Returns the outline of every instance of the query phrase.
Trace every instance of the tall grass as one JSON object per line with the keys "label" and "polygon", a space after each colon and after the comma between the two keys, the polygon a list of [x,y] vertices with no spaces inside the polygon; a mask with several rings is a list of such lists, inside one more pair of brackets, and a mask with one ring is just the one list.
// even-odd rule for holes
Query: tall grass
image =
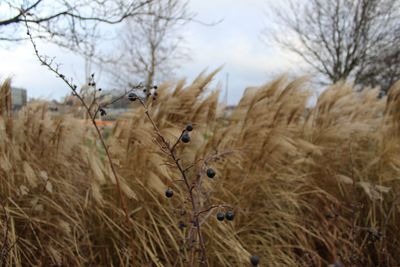
{"label": "tall grass", "polygon": [[[306,108],[310,96],[306,81],[301,79],[292,81],[280,78],[253,90],[248,90],[230,116],[224,118],[218,99],[218,90],[210,92],[208,87],[215,73],[202,74],[189,85],[183,81],[159,86],[157,100],[149,103],[149,111],[163,134],[173,142],[188,121],[195,125],[190,144],[178,148],[182,163],[186,165],[221,153],[212,164],[217,171],[216,179],[204,181],[210,203],[230,203],[236,210],[235,220],[230,223],[216,221],[214,213],[210,214],[203,227],[210,266],[248,266],[250,254],[258,254],[261,259],[260,266],[324,266],[342,263],[346,266],[394,266],[400,262],[399,200],[400,140],[400,83],[394,84],[387,98],[377,99],[377,89],[356,93],[349,84],[336,83],[318,97],[316,107]],[[11,114],[10,81],[5,81],[0,90],[0,174],[1,219],[2,265],[7,266],[128,266],[132,259],[130,244],[132,235],[136,245],[135,262],[140,266],[187,266],[182,245],[186,230],[179,229],[179,222],[187,220],[185,195],[172,181],[179,177],[179,172],[168,164],[168,159],[155,143],[152,125],[144,116],[144,109],[139,105],[115,124],[107,140],[126,196],[129,214],[133,220],[132,228],[127,226],[115,187],[115,181],[93,130],[82,126],[72,115],[51,117],[45,103],[32,103],[16,114]],[[174,187],[174,199],[166,199],[164,194],[166,187]]]}

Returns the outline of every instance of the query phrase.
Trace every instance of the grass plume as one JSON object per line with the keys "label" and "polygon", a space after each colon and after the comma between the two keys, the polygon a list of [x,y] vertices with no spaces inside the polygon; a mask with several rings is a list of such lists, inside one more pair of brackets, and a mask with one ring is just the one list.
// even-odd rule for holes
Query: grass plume
{"label": "grass plume", "polygon": [[[315,107],[307,107],[310,96],[304,79],[290,81],[282,77],[262,86],[247,90],[229,117],[224,117],[219,108],[217,90],[209,92],[209,85],[215,73],[199,75],[192,84],[180,83],[159,85],[157,101],[149,100],[148,107],[162,134],[173,143],[187,122],[197,125],[189,145],[177,148],[184,165],[214,157],[213,166],[219,170],[216,181],[204,181],[210,203],[230,203],[237,211],[234,223],[218,223],[213,215],[203,225],[209,266],[243,266],[249,263],[249,256],[255,253],[261,257],[261,266],[324,266],[340,262],[347,266],[392,266],[399,261],[399,190],[400,150],[399,129],[400,83],[395,84],[387,97],[379,99],[377,89],[356,93],[350,84],[336,83],[318,97]],[[4,81],[0,91],[0,195],[4,209],[0,209],[1,237],[7,256],[2,264],[6,266],[50,265],[69,266],[129,266],[133,255],[129,249],[131,236],[135,237],[136,251],[134,257],[138,266],[187,266],[181,244],[185,234],[178,226],[183,217],[178,207],[188,205],[183,193],[176,189],[174,199],[167,202],[163,194],[179,174],[156,144],[151,123],[145,118],[143,107],[139,106],[116,122],[108,137],[109,150],[121,181],[132,226],[127,226],[115,187],[115,180],[92,128],[83,126],[72,114],[59,117],[50,116],[45,103],[32,103],[16,114],[11,115],[9,94],[11,81]]]}

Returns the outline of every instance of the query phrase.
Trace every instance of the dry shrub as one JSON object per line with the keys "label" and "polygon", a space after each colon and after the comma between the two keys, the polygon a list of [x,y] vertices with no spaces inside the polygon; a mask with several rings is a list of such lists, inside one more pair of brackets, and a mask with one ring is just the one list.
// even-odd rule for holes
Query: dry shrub
{"label": "dry shrub", "polygon": [[[175,85],[165,84],[159,86],[159,98],[149,103],[150,112],[161,131],[172,143],[188,121],[195,126],[190,144],[177,147],[183,165],[197,162],[200,169],[202,159],[220,155],[209,162],[218,173],[214,181],[204,177],[205,203],[228,203],[235,208],[237,214],[233,222],[217,222],[214,214],[208,214],[203,226],[210,266],[244,266],[249,264],[249,255],[260,255],[262,266],[325,266],[336,263],[360,266],[393,266],[400,261],[398,215],[400,158],[399,154],[400,82],[394,85],[387,98],[378,99],[376,89],[355,93],[351,85],[340,83],[333,85],[318,98],[316,106],[308,109],[309,94],[305,79],[288,81],[283,77],[258,88],[248,89],[229,117],[223,118],[218,101],[218,91],[209,92],[208,87],[215,73],[201,75],[189,86],[183,80]],[[173,180],[179,179],[179,172],[168,163],[168,159],[155,142],[152,124],[143,116],[144,110],[140,105],[116,123],[107,141],[119,174],[125,182],[122,189],[127,196],[129,211],[133,224],[131,233],[125,222],[108,164],[91,128],[82,125],[72,116],[49,117],[45,103],[33,103],[11,117],[8,96],[10,82],[6,81],[0,92],[0,175],[1,179],[0,190],[3,205],[0,237],[9,252],[2,265],[124,266],[134,263],[138,266],[187,266],[182,245],[184,233],[177,225],[187,217],[180,212],[188,209],[185,195]],[[166,187],[173,187],[176,194],[171,200],[164,198]],[[135,255],[133,260],[131,237],[134,243]]]}

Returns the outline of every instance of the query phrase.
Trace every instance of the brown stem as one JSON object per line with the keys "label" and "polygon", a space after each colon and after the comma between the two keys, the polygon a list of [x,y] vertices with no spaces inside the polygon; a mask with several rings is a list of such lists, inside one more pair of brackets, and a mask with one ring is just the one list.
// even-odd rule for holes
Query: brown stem
{"label": "brown stem", "polygon": [[185,131],[182,131],[181,135],[176,143],[172,147],[170,144],[161,133],[158,127],[153,120],[150,115],[147,107],[143,100],[139,98],[140,103],[141,103],[145,110],[145,114],[151,123],[156,133],[164,144],[168,150],[170,158],[171,157],[182,176],[184,182],[188,193],[192,208],[192,221],[195,227],[199,240],[200,244],[201,258],[201,264],[204,266],[208,266],[208,263],[206,253],[206,249],[204,239],[202,234],[201,227],[199,219],[199,215],[195,197],[192,189],[193,189],[186,174],[185,169],[181,165],[178,158],[176,156],[174,151],[181,137]]}
{"label": "brown stem", "polygon": [[[70,81],[64,75],[59,72],[58,67],[52,66],[53,60],[50,61],[50,64],[44,57],[40,55],[38,50],[36,44],[33,39],[27,22],[25,17],[25,23],[27,30],[27,34],[33,47],[36,56],[42,65],[46,66],[50,71],[56,74],[58,78],[62,79],[66,85],[70,88],[74,96],[76,96],[87,113],[100,141],[102,146],[105,151],[107,159],[110,165],[111,171],[115,179],[116,183],[116,189],[120,199],[120,203],[124,212],[126,221],[131,231],[132,229],[132,223],[130,219],[127,207],[123,193],[121,187],[121,183],[116,171],[114,164],[112,160],[110,152],[102,134],[96,123],[96,119],[97,111],[93,114],[91,111],[91,106],[88,106],[81,95],[76,91],[76,86]],[[135,254],[135,246],[132,239],[132,249],[133,253],[132,257],[134,260]]]}

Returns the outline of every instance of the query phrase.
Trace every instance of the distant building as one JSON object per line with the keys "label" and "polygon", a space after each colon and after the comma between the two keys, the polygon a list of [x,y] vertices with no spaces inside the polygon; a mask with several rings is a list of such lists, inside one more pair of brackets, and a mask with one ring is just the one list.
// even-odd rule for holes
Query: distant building
{"label": "distant building", "polygon": [[11,87],[12,102],[12,106],[13,110],[18,110],[20,109],[27,104],[27,93],[26,89],[21,88],[17,88],[13,87],[12,89]]}

